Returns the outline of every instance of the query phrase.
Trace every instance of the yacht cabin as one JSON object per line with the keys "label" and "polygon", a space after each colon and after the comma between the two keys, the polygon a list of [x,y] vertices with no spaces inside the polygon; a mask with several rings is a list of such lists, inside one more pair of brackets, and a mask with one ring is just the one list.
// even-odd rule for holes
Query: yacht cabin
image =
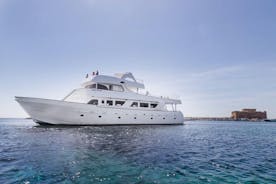
{"label": "yacht cabin", "polygon": [[64,101],[73,102],[85,103],[102,107],[123,108],[125,109],[157,111],[177,111],[176,106],[178,104],[182,104],[180,100],[171,99],[167,98],[151,96],[148,93],[144,94],[139,93],[139,90],[145,89],[143,82],[134,78],[133,74],[128,72],[123,74],[115,74],[115,76],[99,75],[95,75],[87,78],[85,82],[82,84],[82,88],[73,90],[71,93],[64,98]]}

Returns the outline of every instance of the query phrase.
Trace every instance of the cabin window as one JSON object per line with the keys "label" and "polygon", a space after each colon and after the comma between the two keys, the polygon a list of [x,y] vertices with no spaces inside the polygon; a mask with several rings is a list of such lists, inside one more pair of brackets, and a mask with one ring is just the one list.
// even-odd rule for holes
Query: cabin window
{"label": "cabin window", "polygon": [[112,106],[113,105],[113,101],[111,100],[107,100],[106,103],[108,106]]}
{"label": "cabin window", "polygon": [[120,85],[110,85],[110,90],[114,91],[123,92],[124,91],[122,86]]}
{"label": "cabin window", "polygon": [[108,87],[105,85],[101,84],[97,84],[97,89],[106,90],[108,90]]}
{"label": "cabin window", "polygon": [[123,106],[125,102],[126,101],[115,101],[115,106]]}
{"label": "cabin window", "polygon": [[97,99],[93,99],[89,101],[88,104],[94,105],[98,105],[98,100]]}
{"label": "cabin window", "polygon": [[138,107],[138,102],[133,102],[131,105],[131,107]]}
{"label": "cabin window", "polygon": [[103,84],[92,84],[85,87],[86,88],[99,89],[104,90],[108,90],[108,86]]}
{"label": "cabin window", "polygon": [[96,89],[96,84],[91,84],[93,85],[89,85],[84,88],[89,88]]}
{"label": "cabin window", "polygon": [[147,103],[140,103],[140,107],[147,108],[149,107],[149,104]]}
{"label": "cabin window", "polygon": [[151,103],[150,106],[150,108],[157,108],[155,107],[159,104]]}

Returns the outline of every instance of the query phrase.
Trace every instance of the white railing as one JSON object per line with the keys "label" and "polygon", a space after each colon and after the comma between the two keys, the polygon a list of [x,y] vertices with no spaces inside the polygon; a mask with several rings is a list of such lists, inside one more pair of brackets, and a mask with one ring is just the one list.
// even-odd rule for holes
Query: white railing
{"label": "white railing", "polygon": [[138,93],[136,92],[138,94],[149,96],[154,97],[165,99],[172,100],[180,100],[180,96],[175,96],[171,97],[167,96],[161,96],[152,94],[147,91],[144,92],[138,91]]}

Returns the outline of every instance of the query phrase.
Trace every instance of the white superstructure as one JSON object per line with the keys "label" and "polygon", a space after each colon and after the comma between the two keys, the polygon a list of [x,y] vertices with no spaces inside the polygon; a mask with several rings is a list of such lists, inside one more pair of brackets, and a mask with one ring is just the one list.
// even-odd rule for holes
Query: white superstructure
{"label": "white superstructure", "polygon": [[[115,76],[99,75],[95,75],[87,78],[87,80],[82,84],[82,88],[76,89],[71,92],[62,100],[54,100],[37,98],[23,97],[15,97],[16,99],[24,109],[36,123],[43,124],[70,125],[117,125],[148,124],[183,124],[184,120],[183,114],[179,111],[176,110],[177,104],[181,104],[181,100],[151,96],[148,94],[140,94],[138,91],[145,88],[143,82],[136,80],[132,74],[133,73],[125,73],[123,74],[115,74]],[[168,105],[171,110],[169,110]]]}

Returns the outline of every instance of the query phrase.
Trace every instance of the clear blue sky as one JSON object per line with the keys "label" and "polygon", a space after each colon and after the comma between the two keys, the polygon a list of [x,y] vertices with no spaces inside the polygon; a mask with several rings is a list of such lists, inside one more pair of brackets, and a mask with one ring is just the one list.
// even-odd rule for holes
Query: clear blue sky
{"label": "clear blue sky", "polygon": [[276,118],[276,0],[270,0],[141,0],[49,0],[45,1],[29,0],[0,0],[0,82],[1,86],[0,95],[0,117],[25,117],[26,115],[19,105],[14,101],[14,96],[30,96],[46,98],[61,99],[74,88],[78,88],[86,73],[98,69],[101,73],[110,74],[129,71],[139,78],[143,79],[150,92],[158,95],[181,96],[183,103],[181,108],[186,116],[230,116],[230,111],[245,108],[256,108],[260,110],[267,110],[270,118]]}

